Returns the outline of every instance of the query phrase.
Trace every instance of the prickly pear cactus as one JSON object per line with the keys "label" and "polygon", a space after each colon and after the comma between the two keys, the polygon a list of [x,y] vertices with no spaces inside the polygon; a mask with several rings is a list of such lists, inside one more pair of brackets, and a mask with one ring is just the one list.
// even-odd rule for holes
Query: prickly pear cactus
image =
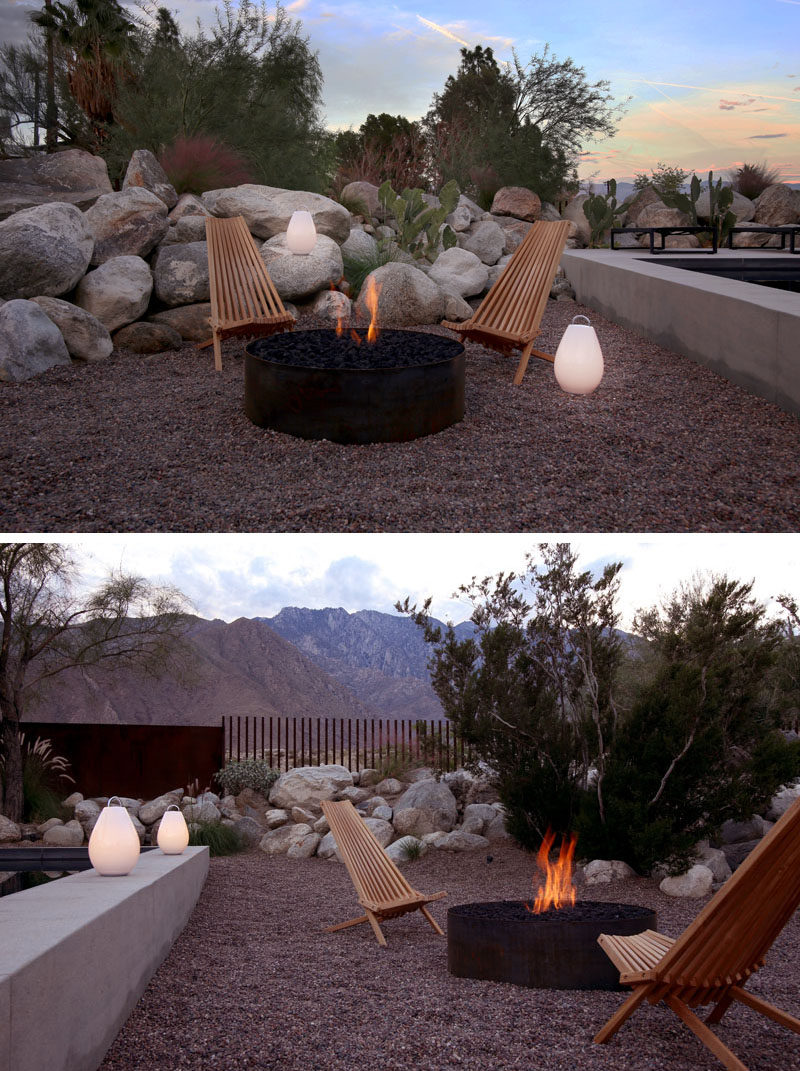
{"label": "prickly pear cactus", "polygon": [[613,226],[617,216],[624,212],[624,208],[617,205],[616,196],[616,180],[610,179],[608,185],[608,191],[607,195],[591,194],[583,204],[583,211],[591,227],[590,247],[597,247],[603,234]]}
{"label": "prickly pear cactus", "polygon": [[439,243],[445,250],[456,244],[456,235],[448,225],[440,232],[444,220],[456,207],[461,193],[457,184],[453,179],[443,187],[439,194],[439,208],[425,205],[421,189],[405,189],[401,195],[397,195],[388,180],[379,188],[378,197],[386,212],[396,220],[397,234],[397,246],[417,259],[425,258],[434,261],[439,251]]}

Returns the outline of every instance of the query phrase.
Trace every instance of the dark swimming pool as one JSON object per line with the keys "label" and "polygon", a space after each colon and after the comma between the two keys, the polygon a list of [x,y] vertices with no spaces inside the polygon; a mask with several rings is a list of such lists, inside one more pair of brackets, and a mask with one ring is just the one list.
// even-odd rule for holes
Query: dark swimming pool
{"label": "dark swimming pool", "polygon": [[800,255],[784,256],[773,255],[762,257],[710,256],[706,258],[672,256],[668,254],[660,254],[657,258],[647,257],[646,263],[683,269],[722,279],[732,279],[791,292],[800,293]]}

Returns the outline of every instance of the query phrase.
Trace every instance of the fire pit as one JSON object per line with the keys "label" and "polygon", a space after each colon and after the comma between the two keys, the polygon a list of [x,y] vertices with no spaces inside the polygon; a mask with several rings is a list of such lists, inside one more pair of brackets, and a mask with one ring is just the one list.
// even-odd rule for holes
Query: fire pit
{"label": "fire pit", "polygon": [[326,439],[341,443],[361,443],[406,441],[440,431],[464,418],[464,347],[459,341],[430,333],[383,329],[368,341],[369,331],[322,329],[276,335],[250,343],[246,348],[244,410],[253,423],[307,439]]}
{"label": "fire pit", "polygon": [[579,989],[619,989],[619,973],[597,943],[599,934],[630,935],[657,928],[656,912],[634,905],[588,901],[576,902],[576,891],[572,882],[572,861],[576,840],[574,836],[562,842],[557,863],[551,862],[549,853],[555,836],[548,831],[537,856],[537,865],[546,876],[533,901],[501,901],[458,905],[448,910],[448,970],[456,976],[503,982],[534,988]]}

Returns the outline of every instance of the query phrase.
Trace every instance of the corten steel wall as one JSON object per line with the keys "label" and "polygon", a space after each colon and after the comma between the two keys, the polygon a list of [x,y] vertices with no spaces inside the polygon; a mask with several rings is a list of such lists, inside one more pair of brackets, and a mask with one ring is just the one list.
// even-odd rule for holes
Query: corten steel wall
{"label": "corten steel wall", "polygon": [[71,763],[70,775],[74,778],[74,789],[86,796],[118,794],[138,798],[150,798],[174,788],[185,786],[197,779],[201,788],[214,787],[211,778],[224,764],[224,740],[222,727],[43,723],[21,723],[26,740],[32,743],[39,737],[50,740],[55,754],[66,757]]}

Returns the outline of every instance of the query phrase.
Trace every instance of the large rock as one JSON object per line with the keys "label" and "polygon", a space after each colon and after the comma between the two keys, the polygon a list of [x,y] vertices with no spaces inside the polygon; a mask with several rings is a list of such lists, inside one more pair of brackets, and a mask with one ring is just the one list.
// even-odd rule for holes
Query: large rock
{"label": "large rock", "polygon": [[492,214],[510,216],[530,222],[538,220],[541,215],[541,201],[537,194],[526,188],[520,187],[502,187],[495,195],[490,210]]}
{"label": "large rock", "polygon": [[171,224],[176,223],[182,219],[188,217],[199,217],[206,218],[212,214],[201,199],[195,195],[190,193],[184,193],[179,197],[175,207],[167,214]]}
{"label": "large rock", "polygon": [[153,287],[153,278],[149,266],[140,256],[126,255],[107,261],[83,277],[75,290],[75,302],[102,322],[110,332],[140,318],[148,306]]}
{"label": "large rock", "polygon": [[487,265],[495,264],[505,252],[506,238],[504,229],[496,222],[489,220],[485,220],[474,224],[466,235],[459,237],[459,246],[464,249],[477,255],[481,262]]}
{"label": "large rock", "polygon": [[519,247],[534,224],[525,221],[516,219],[512,217],[496,217],[494,221],[503,231],[505,253],[512,253]]}
{"label": "large rock", "polygon": [[92,362],[103,360],[111,354],[113,345],[109,332],[98,319],[81,307],[58,298],[40,296],[33,299],[58,328],[66,344],[68,352],[72,358]]}
{"label": "large rock", "polygon": [[178,793],[170,792],[155,798],[142,804],[139,809],[139,818],[142,823],[147,826],[151,825],[160,820],[169,806],[181,802]]}
{"label": "large rock", "polygon": [[446,785],[431,779],[412,784],[397,801],[394,807],[393,822],[395,830],[400,836],[407,835],[419,836],[439,830],[447,832],[453,829],[457,818],[457,803],[454,795]]}
{"label": "large rock", "polygon": [[383,212],[378,195],[379,187],[365,181],[355,181],[347,184],[342,190],[340,197],[355,214],[360,214],[370,217],[380,217]]}
{"label": "large rock", "polygon": [[685,898],[702,898],[712,891],[713,877],[712,871],[706,866],[701,864],[695,864],[685,874],[665,877],[660,883],[659,888],[666,895]]}
{"label": "large rock", "polygon": [[397,840],[384,849],[387,855],[396,865],[400,865],[425,854],[428,849],[428,844],[413,836],[409,835]]}
{"label": "large rock", "polygon": [[459,851],[486,850],[490,845],[489,840],[484,836],[466,831],[462,829],[457,829],[443,835],[435,841],[435,846],[438,850]]}
{"label": "large rock", "polygon": [[395,832],[391,823],[383,818],[373,816],[363,820],[383,848],[385,848],[391,843],[395,836]]}
{"label": "large rock", "polygon": [[149,321],[155,323],[163,323],[176,330],[184,341],[202,342],[211,338],[211,330],[209,324],[211,313],[211,307],[210,302],[202,302],[178,307],[155,313],[148,317]]}
{"label": "large rock", "polygon": [[698,847],[696,861],[705,866],[711,871],[714,882],[720,883],[725,881],[733,874],[723,850],[712,848],[706,843]]}
{"label": "large rock", "polygon": [[287,247],[285,234],[278,234],[263,245],[260,252],[275,286],[282,299],[293,301],[307,298],[339,281],[343,274],[342,254],[336,241],[324,235],[318,235],[315,246],[311,253],[306,255],[294,255]]}
{"label": "large rock", "polygon": [[282,808],[272,808],[265,811],[264,816],[264,822],[268,829],[272,830],[288,824],[290,820],[288,812]]}
{"label": "large rock", "polygon": [[21,831],[19,825],[0,813],[0,844],[5,843],[13,843],[21,840]]}
{"label": "large rock", "polygon": [[79,847],[84,843],[84,831],[81,825],[77,820],[73,819],[63,825],[52,827],[43,835],[43,843],[48,846]]}
{"label": "large rock", "polygon": [[314,855],[321,840],[320,834],[312,830],[302,838],[292,843],[286,853],[288,858],[296,859],[303,858],[308,858]]}
{"label": "large rock", "polygon": [[170,307],[194,304],[210,300],[210,286],[207,245],[204,240],[162,247],[153,264],[154,288],[156,297],[164,304]]}
{"label": "large rock", "polygon": [[61,332],[41,308],[35,302],[14,298],[0,306],[0,381],[13,382],[22,382],[55,366],[70,364],[70,357]]}
{"label": "large rock", "polygon": [[341,862],[335,839],[332,833],[328,830],[322,837],[316,852],[317,857],[321,859],[328,859],[335,858]]}
{"label": "large rock", "polygon": [[112,191],[105,160],[78,148],[61,152],[27,158],[0,160],[0,219],[34,206],[55,202],[68,203],[79,209],[87,209],[102,195]]}
{"label": "large rock", "polygon": [[637,225],[644,228],[659,227],[680,227],[689,225],[689,217],[678,209],[654,202],[642,209],[638,216]]}
{"label": "large rock", "polygon": [[327,290],[319,293],[311,306],[311,315],[336,323],[341,320],[344,324],[348,324],[352,316],[353,304],[348,296],[336,290]]}
{"label": "large rock", "polygon": [[145,149],[139,149],[134,151],[129,162],[122,184],[123,189],[134,187],[147,189],[161,199],[168,209],[172,209],[178,202],[177,192],[170,182],[166,173],[152,152]]}
{"label": "large rock", "polygon": [[666,207],[656,190],[651,186],[647,186],[634,195],[630,200],[625,202],[626,207],[625,226],[632,226],[638,224],[639,220],[639,216],[643,210],[653,204],[657,204],[663,207]]}
{"label": "large rock", "polygon": [[352,228],[348,237],[341,247],[342,257],[347,256],[355,258],[366,258],[377,256],[378,250],[378,244],[375,238],[360,228]]}
{"label": "large rock", "polygon": [[92,255],[94,239],[84,214],[72,204],[55,203],[29,208],[0,223],[0,299],[31,297],[35,295],[57,296],[71,290],[88,269]]}
{"label": "large rock", "polygon": [[397,262],[389,262],[370,273],[355,305],[356,314],[363,323],[369,321],[370,313],[364,300],[369,280],[373,280],[375,286],[380,288],[377,310],[377,318],[380,326],[408,326],[438,322],[442,317],[444,305],[443,290],[423,272],[414,266]]}
{"label": "large rock", "polygon": [[[293,846],[301,844],[309,837],[318,837],[307,824],[291,824],[276,828],[264,834],[259,844],[259,849],[269,855],[286,854]],[[315,847],[319,844],[319,839],[316,840]]]}
{"label": "large rock", "polygon": [[465,805],[462,820],[461,829],[466,832],[482,835],[487,826],[497,819],[499,813],[492,805],[483,803]]}
{"label": "large rock", "polygon": [[471,318],[474,311],[469,303],[458,294],[454,294],[446,290],[442,290],[444,300],[444,304],[442,314],[442,318],[451,322],[462,322]]}
{"label": "large rock", "polygon": [[168,243],[206,242],[206,234],[205,217],[194,215],[186,215],[172,225],[162,245]]}
{"label": "large rock", "polygon": [[249,847],[256,847],[260,842],[264,835],[264,830],[257,820],[249,816],[244,816],[233,820],[233,827],[246,843]]}
{"label": "large rock", "polygon": [[755,202],[753,220],[758,223],[776,226],[791,224],[800,222],[800,190],[792,188],[785,184],[781,183],[769,187],[761,193]]}
{"label": "large rock", "polygon": [[395,778],[387,778],[380,781],[375,787],[376,794],[381,797],[397,795],[403,792],[406,787],[404,783]]}
{"label": "large rock", "polygon": [[458,247],[452,247],[439,255],[428,273],[428,277],[444,290],[466,298],[481,293],[485,287],[488,279],[488,270],[475,253]]}
{"label": "large rock", "polygon": [[773,821],[777,821],[795,802],[800,796],[800,784],[784,788],[773,797],[767,811],[767,818]]}
{"label": "large rock", "polygon": [[89,837],[99,817],[101,811],[101,807],[96,801],[89,799],[81,802],[76,805],[74,815],[75,819],[79,822],[87,838]]}
{"label": "large rock", "polygon": [[586,865],[583,872],[586,885],[590,886],[610,883],[634,877],[635,873],[631,867],[622,860],[611,860],[595,859]]}
{"label": "large rock", "polygon": [[267,239],[285,232],[294,211],[305,209],[312,215],[318,236],[327,236],[340,245],[348,238],[351,226],[351,218],[348,210],[336,202],[319,194],[302,191],[293,191],[252,184],[246,184],[221,191],[214,201],[213,211],[217,216],[227,217],[242,215],[251,233],[258,237]]}
{"label": "large rock", "polygon": [[184,802],[181,807],[185,820],[189,823],[215,823],[221,820],[221,813],[216,805],[209,800],[199,798],[193,802]]}
{"label": "large rock", "polygon": [[467,206],[459,204],[446,218],[446,222],[455,233],[459,234],[467,231],[473,222],[471,212]]}
{"label": "large rock", "polygon": [[[728,210],[734,213],[737,223],[746,223],[752,220],[755,212],[755,203],[734,190],[732,203]],[[708,189],[701,192],[696,203],[696,212],[699,220],[708,220],[710,216],[710,199]]]}
{"label": "large rock", "polygon": [[165,323],[154,323],[143,321],[136,321],[116,331],[113,337],[113,345],[131,352],[145,355],[159,353],[180,348],[183,344],[183,340],[179,332]]}
{"label": "large rock", "polygon": [[752,815],[750,819],[742,821],[729,820],[723,823],[720,832],[720,840],[723,845],[752,841],[760,838],[765,834],[764,821],[759,815]]}
{"label": "large rock", "polygon": [[310,804],[317,805],[323,800],[331,800],[344,788],[352,786],[353,782],[350,772],[343,765],[330,764],[295,768],[283,773],[274,784],[270,793],[269,801],[273,808],[290,809],[295,806],[306,807]]}
{"label": "large rock", "polygon": [[122,256],[147,256],[164,238],[169,228],[166,205],[158,196],[146,189],[134,186],[121,191],[103,195],[86,213],[86,218],[96,241],[91,263],[96,266]]}

